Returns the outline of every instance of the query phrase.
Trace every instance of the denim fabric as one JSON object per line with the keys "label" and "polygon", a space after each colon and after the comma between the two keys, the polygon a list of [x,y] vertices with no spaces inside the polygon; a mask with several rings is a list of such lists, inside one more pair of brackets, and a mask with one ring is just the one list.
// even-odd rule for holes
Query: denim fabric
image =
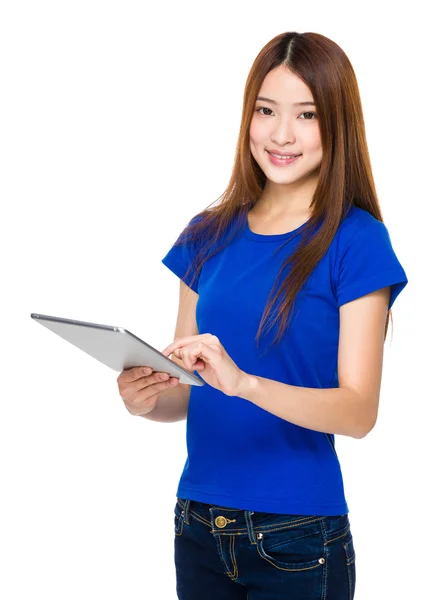
{"label": "denim fabric", "polygon": [[336,516],[316,516],[277,514],[227,508],[184,499],[178,498],[175,507],[175,560],[177,583],[177,597],[181,600],[353,600],[356,580],[355,553],[348,514]]}

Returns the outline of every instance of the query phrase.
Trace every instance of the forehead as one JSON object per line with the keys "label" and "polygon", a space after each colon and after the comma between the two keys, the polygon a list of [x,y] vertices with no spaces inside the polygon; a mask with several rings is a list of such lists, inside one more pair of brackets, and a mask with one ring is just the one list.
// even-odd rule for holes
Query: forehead
{"label": "forehead", "polygon": [[313,100],[312,94],[309,88],[301,78],[282,65],[278,66],[267,74],[260,88],[258,96],[265,96],[274,100],[281,104],[292,104],[292,102]]}

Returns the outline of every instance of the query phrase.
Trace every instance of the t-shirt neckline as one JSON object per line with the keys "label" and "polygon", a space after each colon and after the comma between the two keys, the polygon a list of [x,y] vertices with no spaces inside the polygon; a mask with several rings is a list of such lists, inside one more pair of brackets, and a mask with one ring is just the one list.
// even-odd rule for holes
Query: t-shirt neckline
{"label": "t-shirt neckline", "polygon": [[310,220],[307,221],[303,224],[291,231],[285,233],[279,234],[259,234],[254,232],[250,229],[248,220],[247,215],[247,211],[244,214],[244,235],[251,240],[258,242],[279,242],[287,239],[295,235],[300,235],[304,230],[308,224]]}

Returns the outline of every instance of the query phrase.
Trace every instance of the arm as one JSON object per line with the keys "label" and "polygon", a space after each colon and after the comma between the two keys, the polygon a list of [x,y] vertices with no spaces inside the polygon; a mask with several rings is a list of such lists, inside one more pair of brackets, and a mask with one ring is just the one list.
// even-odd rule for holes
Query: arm
{"label": "arm", "polygon": [[[147,419],[155,421],[166,422],[174,422],[187,419],[189,399],[191,387],[189,384],[182,384],[180,383],[172,388],[164,390],[157,401],[155,408],[150,412],[142,416]],[[198,328],[196,320],[196,308],[199,296],[180,279],[179,305],[174,338],[198,335]],[[172,355],[171,359],[179,365],[186,368],[182,360]]]}
{"label": "arm", "polygon": [[258,406],[279,417],[300,426],[321,432],[345,435],[359,439],[368,434],[374,426],[377,419],[382,370],[384,339],[384,330],[390,298],[390,287],[386,287],[340,306],[340,330],[338,356],[338,371],[339,387],[322,389],[293,386],[269,379],[247,374],[241,388],[236,395],[252,402]]}
{"label": "arm", "polygon": [[[191,385],[179,383],[175,387],[162,391],[154,409],[150,412],[141,416],[147,419],[160,422],[175,422],[186,419],[187,415],[190,391]],[[171,360],[183,366],[183,363],[177,358],[171,356]]]}

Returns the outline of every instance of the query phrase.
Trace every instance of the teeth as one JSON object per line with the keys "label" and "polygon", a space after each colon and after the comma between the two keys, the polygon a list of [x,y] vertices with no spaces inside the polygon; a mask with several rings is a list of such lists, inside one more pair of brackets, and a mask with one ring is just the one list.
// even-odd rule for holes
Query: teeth
{"label": "teeth", "polygon": [[270,154],[278,159],[286,159],[293,158],[297,155],[288,155],[284,156],[276,155],[270,152]]}

